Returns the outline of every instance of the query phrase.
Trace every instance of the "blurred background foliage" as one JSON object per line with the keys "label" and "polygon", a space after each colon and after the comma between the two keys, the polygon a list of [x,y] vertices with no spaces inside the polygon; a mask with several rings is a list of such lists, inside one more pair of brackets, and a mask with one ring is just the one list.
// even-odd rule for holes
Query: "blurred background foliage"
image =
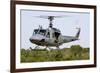
{"label": "blurred background foliage", "polygon": [[49,51],[46,49],[34,49],[30,48],[26,49],[22,48],[21,51],[21,62],[44,62],[48,61],[46,62],[51,61],[62,61],[77,60],[85,60],[89,59],[89,48],[84,48],[79,45],[73,45],[69,48],[64,48],[59,50],[57,49],[53,49]]}

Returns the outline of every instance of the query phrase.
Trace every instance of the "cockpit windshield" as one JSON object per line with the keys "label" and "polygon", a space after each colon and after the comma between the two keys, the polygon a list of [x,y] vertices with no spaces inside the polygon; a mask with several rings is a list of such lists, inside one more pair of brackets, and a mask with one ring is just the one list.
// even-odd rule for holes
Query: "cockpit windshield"
{"label": "cockpit windshield", "polygon": [[46,34],[46,30],[44,29],[42,29],[38,30],[40,29],[35,29],[33,33],[34,36],[34,34],[38,34],[45,35]]}
{"label": "cockpit windshield", "polygon": [[34,34],[37,34],[39,30],[37,29],[35,29],[34,32]]}

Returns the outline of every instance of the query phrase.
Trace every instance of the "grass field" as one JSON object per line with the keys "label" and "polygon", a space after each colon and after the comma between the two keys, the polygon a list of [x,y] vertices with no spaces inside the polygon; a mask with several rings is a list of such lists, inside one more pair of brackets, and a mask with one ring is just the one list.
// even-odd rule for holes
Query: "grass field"
{"label": "grass field", "polygon": [[45,49],[34,49],[30,50],[30,49],[25,50],[23,47],[21,50],[21,62],[27,62],[25,63],[29,62],[27,63],[32,62],[40,62],[55,61],[62,61],[77,60],[85,60],[89,59],[89,48],[84,48],[79,45],[73,45],[69,48],[64,48],[59,50],[55,49],[49,51]]}

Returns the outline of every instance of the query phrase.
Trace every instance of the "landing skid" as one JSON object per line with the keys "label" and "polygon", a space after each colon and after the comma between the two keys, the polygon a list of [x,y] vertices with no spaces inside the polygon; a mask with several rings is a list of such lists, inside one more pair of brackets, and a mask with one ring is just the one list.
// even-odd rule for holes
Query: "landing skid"
{"label": "landing skid", "polygon": [[41,47],[37,46],[33,49],[41,49],[39,48]]}
{"label": "landing skid", "polygon": [[[49,51],[54,50],[54,48],[52,48],[47,46],[44,48],[42,48],[48,50]],[[30,50],[35,49],[41,49],[41,47],[37,46],[35,48],[31,48],[30,46]],[[60,50],[59,46],[58,45],[55,49],[58,50]]]}

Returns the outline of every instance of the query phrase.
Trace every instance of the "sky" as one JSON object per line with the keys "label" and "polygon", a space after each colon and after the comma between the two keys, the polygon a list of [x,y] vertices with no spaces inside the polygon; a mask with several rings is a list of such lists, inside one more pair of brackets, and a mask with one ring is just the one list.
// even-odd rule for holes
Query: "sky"
{"label": "sky", "polygon": [[29,39],[32,36],[33,30],[38,28],[40,24],[41,25],[43,25],[41,26],[45,29],[48,28],[49,24],[49,23],[48,19],[39,18],[39,16],[61,16],[61,18],[55,18],[53,22],[53,27],[57,28],[61,31],[62,35],[71,36],[75,36],[78,30],[76,29],[77,27],[81,28],[81,30],[79,38],[80,40],[75,41],[67,43],[65,43],[59,47],[70,47],[72,45],[81,45],[83,47],[89,47],[90,38],[89,34],[90,36],[90,27],[89,29],[90,23],[90,14],[87,12],[70,12],[64,11],[66,12],[61,11],[63,12],[59,11],[42,11],[36,10],[38,11],[34,10],[21,10],[20,14],[21,22],[20,21],[21,29],[20,27],[21,31],[21,48],[25,48],[25,49],[30,47],[34,48],[36,45],[30,42]]}

